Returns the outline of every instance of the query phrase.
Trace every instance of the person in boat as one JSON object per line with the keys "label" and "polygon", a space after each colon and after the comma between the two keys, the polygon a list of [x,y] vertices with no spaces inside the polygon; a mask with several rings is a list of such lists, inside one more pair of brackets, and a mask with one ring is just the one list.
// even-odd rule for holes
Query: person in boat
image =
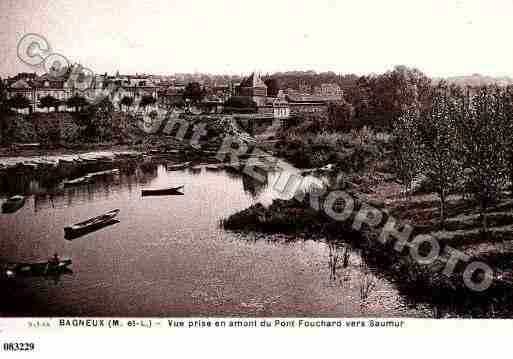
{"label": "person in boat", "polygon": [[59,265],[60,261],[60,257],[59,257],[58,253],[54,253],[53,257],[49,260],[49,264],[54,267]]}

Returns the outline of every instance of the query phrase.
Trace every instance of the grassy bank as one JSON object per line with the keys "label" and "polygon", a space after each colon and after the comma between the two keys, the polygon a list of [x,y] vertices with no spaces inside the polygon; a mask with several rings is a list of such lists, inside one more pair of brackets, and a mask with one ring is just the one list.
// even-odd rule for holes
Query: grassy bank
{"label": "grassy bank", "polygon": [[[449,277],[442,274],[446,258],[443,256],[430,265],[419,265],[409,254],[407,246],[400,253],[394,247],[395,243],[392,238],[385,244],[377,240],[390,214],[406,223],[419,224],[414,230],[414,234],[431,233],[439,239],[442,250],[448,245],[469,254],[469,262],[477,260],[486,262],[499,273],[511,271],[511,255],[501,251],[495,255],[490,252],[470,252],[449,237],[444,237],[448,232],[441,232],[435,223],[412,221],[410,215],[417,213],[425,213],[427,209],[434,205],[433,201],[428,202],[405,200],[386,206],[381,223],[373,228],[364,225],[361,231],[354,230],[352,226],[355,215],[365,202],[363,194],[354,192],[355,207],[352,216],[343,222],[334,221],[322,211],[317,211],[310,206],[308,196],[302,201],[294,199],[288,201],[276,200],[267,208],[258,204],[224,219],[221,224],[225,229],[239,231],[256,231],[268,233],[287,233],[292,239],[303,238],[345,242],[360,250],[367,263],[383,276],[394,282],[400,291],[417,301],[424,301],[438,306],[451,307],[453,312],[479,317],[488,317],[493,316],[510,317],[513,312],[511,286],[503,281],[495,281],[489,289],[482,293],[469,290],[464,284],[462,274],[466,265],[461,261],[456,267],[453,275]],[[481,236],[474,237],[463,234],[467,240],[459,240],[461,244],[470,242],[475,245],[479,243],[494,243],[504,237],[487,236],[485,240]],[[466,206],[466,211],[471,212],[475,210],[472,203],[460,203],[456,201],[451,205],[452,214],[461,214],[461,205]],[[499,226],[510,225],[511,216],[502,216],[498,215],[490,222]],[[471,222],[458,222],[454,220],[453,229],[457,230],[464,223],[473,228]],[[430,249],[421,247],[420,252],[425,254]]]}
{"label": "grassy bank", "polygon": [[3,126],[0,136],[0,142],[4,147],[8,147],[14,143],[40,143],[43,148],[75,147],[105,143],[118,144],[127,144],[133,141],[137,135],[137,131],[133,117],[123,112],[111,112],[103,118],[99,115],[92,113],[49,112],[51,113],[34,113],[29,115],[13,114],[3,115]]}
{"label": "grassy bank", "polygon": [[274,149],[278,157],[283,158],[299,168],[308,168],[319,167],[329,164],[333,164],[340,170],[346,172],[359,172],[365,170],[374,164],[383,161],[385,155],[389,150],[389,135],[364,128],[347,132],[339,132],[322,127],[312,120],[304,122],[300,125],[281,129],[276,133]]}

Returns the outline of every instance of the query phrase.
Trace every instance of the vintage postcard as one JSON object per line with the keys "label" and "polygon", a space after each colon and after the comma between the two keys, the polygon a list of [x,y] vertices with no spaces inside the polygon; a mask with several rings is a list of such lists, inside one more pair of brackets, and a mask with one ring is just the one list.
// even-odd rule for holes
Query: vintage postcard
{"label": "vintage postcard", "polygon": [[[237,356],[259,355],[257,340],[280,346],[279,332],[305,339],[316,332],[360,346],[356,353],[380,353],[380,345],[366,349],[369,341],[400,337],[407,332],[473,336],[480,331],[477,319],[485,319],[493,333],[511,332],[513,317],[513,96],[512,1],[454,0],[408,1],[304,0],[146,0],[0,0],[0,353],[15,356],[17,352],[54,356],[57,349],[106,354],[105,350],[144,350],[132,336],[167,337],[163,343],[211,356],[212,346],[227,340]],[[318,343],[300,340],[274,352],[292,355],[283,348],[297,350],[296,355],[332,355]]]}

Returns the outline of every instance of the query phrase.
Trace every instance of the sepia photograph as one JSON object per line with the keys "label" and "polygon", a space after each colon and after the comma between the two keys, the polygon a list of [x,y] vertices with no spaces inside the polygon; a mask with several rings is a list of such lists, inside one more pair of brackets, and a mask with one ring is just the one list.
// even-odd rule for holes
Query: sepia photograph
{"label": "sepia photograph", "polygon": [[[128,318],[154,318],[148,326],[209,326],[207,318],[231,318],[228,327],[267,326],[255,318],[267,318],[270,326],[282,328],[378,327],[399,330],[411,320],[513,319],[513,94],[512,1],[450,0],[415,1],[295,0],[172,0],[168,1],[0,0],[0,319],[30,318],[29,327],[139,326],[139,322],[110,320]],[[7,342],[2,350],[19,350]],[[59,318],[55,325],[42,318]]]}

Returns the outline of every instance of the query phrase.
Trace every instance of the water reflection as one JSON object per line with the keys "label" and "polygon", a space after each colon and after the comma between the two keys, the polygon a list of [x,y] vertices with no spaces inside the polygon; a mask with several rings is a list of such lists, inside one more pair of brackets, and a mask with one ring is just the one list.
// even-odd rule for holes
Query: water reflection
{"label": "water reflection", "polygon": [[[0,312],[30,315],[193,316],[201,315],[338,316],[361,316],[360,302],[368,303],[364,315],[391,316],[430,316],[423,308],[412,309],[405,306],[404,299],[390,283],[370,275],[360,255],[346,246],[336,242],[292,241],[288,238],[272,243],[263,235],[226,232],[219,227],[220,219],[259,202],[265,205],[282,194],[273,188],[280,173],[270,173],[264,181],[257,181],[239,171],[223,170],[208,171],[205,165],[177,171],[167,171],[164,162],[146,161],[138,164],[133,161],[109,165],[121,169],[118,178],[99,178],[90,184],[67,188],[62,185],[64,178],[83,176],[87,171],[68,166],[57,174],[47,174],[48,182],[36,174],[26,173],[18,179],[3,179],[1,191],[4,197],[13,192],[26,194],[28,203],[13,216],[0,216],[0,231],[5,234],[0,244],[0,261],[11,262],[37,260],[55,252],[73,259],[73,276],[60,276],[58,286],[50,287],[46,278],[29,278],[9,284],[19,297],[16,301],[0,300]],[[79,240],[67,241],[63,239],[63,227],[98,215],[115,208],[120,208],[119,223],[87,235]],[[141,197],[141,188],[163,188],[184,185],[184,196]],[[99,168],[89,164],[87,169],[92,172],[109,169],[106,163]]]}
{"label": "water reflection", "polygon": [[345,273],[350,264],[351,253],[351,249],[346,245],[338,241],[330,240],[332,241],[328,241],[329,255],[328,264],[330,276],[330,280],[335,281],[345,279]]}
{"label": "water reflection", "polygon": [[241,175],[244,191],[249,194],[254,198],[256,198],[265,190],[268,185],[268,180],[267,176],[266,176],[264,181],[257,180],[250,176],[245,174]]}

